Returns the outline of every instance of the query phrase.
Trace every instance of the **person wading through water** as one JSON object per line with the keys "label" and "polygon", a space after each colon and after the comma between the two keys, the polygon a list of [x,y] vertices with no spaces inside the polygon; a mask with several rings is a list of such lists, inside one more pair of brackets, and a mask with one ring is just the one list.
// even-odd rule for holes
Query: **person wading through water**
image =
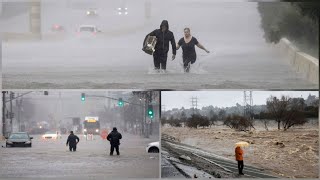
{"label": "person wading through water", "polygon": [[182,48],[182,52],[184,71],[189,73],[191,64],[194,64],[196,61],[197,55],[196,57],[195,45],[201,49],[202,49],[208,53],[211,53],[202,45],[201,45],[195,37],[191,36],[190,32],[190,28],[185,28],[184,31],[184,37],[180,39],[177,45],[177,51],[181,46]]}
{"label": "person wading through water", "polygon": [[154,64],[154,69],[158,71],[161,69],[165,71],[167,66],[167,60],[169,48],[169,41],[171,42],[172,48],[172,60],[174,60],[176,55],[176,46],[175,39],[173,34],[169,29],[169,25],[167,20],[163,20],[160,26],[160,29],[157,29],[148,34],[145,38],[143,44],[144,45],[146,41],[148,36],[154,36],[157,38],[157,42],[155,46],[155,50],[153,54]]}

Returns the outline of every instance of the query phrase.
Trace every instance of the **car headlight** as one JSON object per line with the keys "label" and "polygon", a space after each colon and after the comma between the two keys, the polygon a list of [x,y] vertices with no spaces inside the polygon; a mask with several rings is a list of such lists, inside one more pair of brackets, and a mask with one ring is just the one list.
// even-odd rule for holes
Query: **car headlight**
{"label": "car headlight", "polygon": [[11,141],[7,141],[8,144],[12,144],[12,142]]}
{"label": "car headlight", "polygon": [[88,129],[84,129],[84,132],[88,131],[86,130]]}
{"label": "car headlight", "polygon": [[99,132],[99,129],[96,129],[96,132]]}
{"label": "car headlight", "polygon": [[90,13],[91,12],[87,11],[87,15],[90,15]]}
{"label": "car headlight", "polygon": [[32,142],[30,141],[26,141],[25,144],[30,144]]}

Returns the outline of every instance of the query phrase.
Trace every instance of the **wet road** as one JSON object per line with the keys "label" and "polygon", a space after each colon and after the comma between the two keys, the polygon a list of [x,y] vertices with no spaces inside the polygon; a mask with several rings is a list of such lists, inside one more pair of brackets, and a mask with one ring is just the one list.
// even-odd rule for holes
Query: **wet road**
{"label": "wet road", "polygon": [[33,136],[34,138],[32,148],[0,148],[0,178],[27,178],[36,179],[53,178],[57,179],[80,178],[89,179],[100,178],[110,178],[114,177],[121,178],[159,178],[159,154],[150,154],[146,153],[145,148],[148,143],[155,141],[157,141],[157,138],[151,139],[140,139],[139,137],[127,134],[123,134],[124,138],[120,146],[120,156],[109,156],[109,143],[103,140],[99,137],[95,137],[95,140],[91,141],[87,141],[81,138],[77,148],[77,152],[70,152],[66,146],[66,135],[61,140],[53,141],[42,141],[39,136]]}
{"label": "wet road", "polygon": [[[33,89],[44,88],[89,89],[93,88],[100,89],[176,89],[180,90],[209,89],[217,88],[222,89],[252,88],[257,89],[309,89],[318,88],[318,84],[312,84],[301,74],[297,73],[284,58],[275,45],[266,44],[263,38],[263,32],[260,27],[260,16],[254,2],[250,3],[219,3],[205,0],[200,3],[192,0],[184,1],[165,1],[151,3],[151,15],[149,19],[144,16],[146,1],[141,1],[135,6],[133,2],[127,1],[129,15],[121,17],[113,10],[117,8],[118,3],[111,3],[110,6],[100,5],[99,18],[88,18],[84,15],[86,8],[76,9],[44,3],[42,17],[43,40],[39,42],[3,42],[3,88],[8,89],[28,88]],[[152,56],[145,54],[141,49],[143,40],[146,34],[158,28],[163,19],[167,19],[171,30],[174,34],[177,42],[183,35],[183,28],[190,27],[192,35],[212,53],[208,54],[197,48],[197,62],[191,67],[191,71],[188,75],[183,72],[181,50],[178,50],[176,60],[171,61],[171,49],[168,54],[167,73],[154,73]],[[101,28],[102,33],[87,39],[77,37],[75,30],[81,24],[93,24]],[[58,23],[66,26],[67,32],[52,36],[48,30],[53,23]],[[61,16],[63,13],[69,14],[65,17]],[[59,8],[59,14],[54,10]]]}

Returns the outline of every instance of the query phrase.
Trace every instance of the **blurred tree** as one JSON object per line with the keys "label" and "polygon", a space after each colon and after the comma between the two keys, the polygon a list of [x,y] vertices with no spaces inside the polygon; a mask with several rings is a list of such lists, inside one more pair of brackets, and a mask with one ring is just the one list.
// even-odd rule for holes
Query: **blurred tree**
{"label": "blurred tree", "polygon": [[281,38],[285,37],[292,41],[293,43],[304,51],[318,58],[319,48],[319,2],[271,2],[258,2],[258,10],[261,16],[261,26],[264,31],[264,37],[267,42],[274,43],[278,43]]}

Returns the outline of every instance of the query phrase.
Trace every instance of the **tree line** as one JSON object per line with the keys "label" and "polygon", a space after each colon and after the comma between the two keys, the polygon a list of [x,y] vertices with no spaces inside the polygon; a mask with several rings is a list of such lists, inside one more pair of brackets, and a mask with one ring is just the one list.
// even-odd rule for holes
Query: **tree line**
{"label": "tree line", "polygon": [[291,98],[287,96],[283,96],[279,98],[274,96],[270,96],[266,101],[266,109],[258,113],[254,113],[244,116],[244,114],[239,113],[227,114],[225,110],[221,109],[216,113],[212,110],[206,115],[201,115],[200,113],[194,114],[188,117],[183,110],[178,118],[171,115],[170,117],[163,117],[161,120],[162,125],[168,124],[174,127],[178,127],[185,126],[191,128],[204,128],[209,127],[216,124],[217,121],[222,121],[224,125],[232,129],[243,131],[247,131],[253,129],[255,129],[254,124],[254,120],[259,120],[264,123],[266,130],[268,130],[268,125],[271,120],[277,122],[278,129],[286,130],[292,127],[296,126],[303,125],[308,122],[308,118],[318,118],[319,101],[320,100],[316,99],[310,104],[308,106],[303,98]]}

